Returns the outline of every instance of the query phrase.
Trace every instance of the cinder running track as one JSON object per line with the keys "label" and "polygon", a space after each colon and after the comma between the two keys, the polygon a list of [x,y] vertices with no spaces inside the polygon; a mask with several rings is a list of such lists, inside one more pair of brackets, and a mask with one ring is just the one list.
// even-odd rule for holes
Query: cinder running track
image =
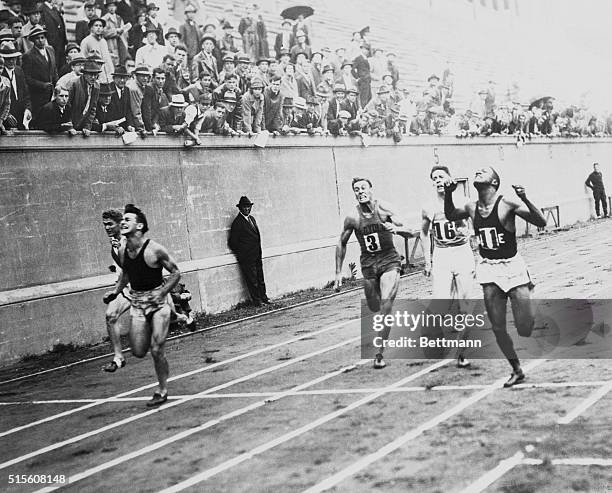
{"label": "cinder running track", "polygon": [[[156,383],[151,359],[128,358],[126,367],[113,374],[102,373],[99,360],[0,386],[0,491],[49,491],[41,481],[64,475],[63,491],[146,492],[150,491],[261,492],[337,491],[356,492],[386,491],[417,492],[496,491],[612,491],[612,368],[607,360],[526,360],[527,383],[507,391],[500,386],[510,373],[506,361],[477,359],[469,370],[456,370],[452,361],[420,361],[388,360],[388,368],[376,372],[369,361],[360,361],[359,322],[361,291],[170,342],[167,353],[171,371],[170,400],[157,411],[145,407]],[[610,220],[520,244],[537,286],[535,296],[545,298],[606,298],[612,287]],[[420,275],[403,278],[399,297],[430,297],[429,281]]]}

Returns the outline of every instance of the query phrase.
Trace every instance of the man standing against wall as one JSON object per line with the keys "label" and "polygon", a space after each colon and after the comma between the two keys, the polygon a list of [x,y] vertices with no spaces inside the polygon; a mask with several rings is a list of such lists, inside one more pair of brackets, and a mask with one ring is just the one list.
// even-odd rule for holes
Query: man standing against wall
{"label": "man standing against wall", "polygon": [[608,207],[604,184],[603,185],[602,173],[600,172],[598,163],[594,163],[593,166],[594,171],[588,176],[585,185],[592,190],[597,218],[602,217],[600,214],[600,202],[603,208],[603,217],[607,217],[609,216],[608,211]]}
{"label": "man standing against wall", "polygon": [[228,243],[230,248],[236,255],[254,306],[259,306],[271,303],[267,297],[263,271],[261,243],[260,232],[254,217],[250,215],[253,204],[246,196],[242,196],[236,206],[239,208],[239,213],[234,220],[232,224]]}

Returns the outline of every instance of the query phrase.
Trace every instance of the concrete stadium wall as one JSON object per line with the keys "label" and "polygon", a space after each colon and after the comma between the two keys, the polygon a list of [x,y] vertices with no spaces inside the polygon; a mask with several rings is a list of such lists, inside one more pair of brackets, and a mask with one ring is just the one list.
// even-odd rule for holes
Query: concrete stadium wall
{"label": "concrete stadium wall", "polygon": [[[149,236],[167,246],[179,263],[196,309],[214,312],[229,308],[247,297],[234,256],[227,248],[227,231],[237,212],[235,204],[244,193],[255,203],[253,211],[262,229],[266,281],[271,297],[300,289],[321,286],[334,278],[334,250],[343,217],[355,202],[349,183],[353,176],[368,176],[380,196],[394,203],[400,214],[418,228],[421,205],[430,199],[429,168],[437,162],[449,164],[455,176],[471,179],[477,166],[494,165],[500,172],[503,192],[513,194],[510,183],[522,183],[537,206],[559,205],[563,224],[589,219],[593,203],[583,184],[594,160],[601,162],[605,176],[612,149],[611,139],[537,141],[518,148],[511,138],[462,139],[430,137],[408,138],[398,145],[381,138],[364,149],[357,138],[291,137],[270,140],[267,149],[254,148],[249,138],[206,137],[202,148],[185,150],[173,137],[151,138],[126,146],[110,135],[71,139],[30,133],[2,139],[0,146],[0,296],[0,363],[47,351],[59,343],[87,344],[100,341],[105,335],[102,294],[115,280],[107,271],[111,261],[108,241],[101,225],[100,213],[109,207],[119,208],[131,201],[146,211],[151,229]],[[359,261],[355,242],[351,243],[346,263]]]}

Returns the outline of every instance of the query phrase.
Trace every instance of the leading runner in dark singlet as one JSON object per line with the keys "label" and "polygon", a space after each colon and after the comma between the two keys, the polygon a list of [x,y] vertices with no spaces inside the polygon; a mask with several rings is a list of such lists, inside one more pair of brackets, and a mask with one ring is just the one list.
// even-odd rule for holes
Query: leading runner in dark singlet
{"label": "leading runner in dark singlet", "polygon": [[452,193],[456,188],[456,183],[449,179],[445,184],[445,198],[444,209],[447,219],[453,221],[471,217],[480,244],[479,251],[481,259],[477,267],[477,280],[482,286],[487,313],[492,323],[497,343],[513,368],[511,377],[503,386],[510,387],[523,381],[525,377],[511,339],[506,328],[506,313],[507,299],[510,298],[515,325],[520,336],[530,337],[534,324],[534,318],[531,302],[531,291],[533,287],[525,262],[517,251],[515,219],[517,215],[535,226],[542,227],[546,226],[546,220],[540,210],[527,199],[524,187],[520,185],[512,185],[521,203],[498,194],[500,180],[496,171],[490,166],[475,171],[474,186],[478,192],[478,200],[456,208],[453,202]]}
{"label": "leading runner in dark singlet", "polygon": [[[342,266],[346,253],[346,246],[351,235],[354,231],[361,249],[361,268],[364,279],[364,290],[369,309],[373,312],[379,312],[384,315],[390,314],[398,290],[400,274],[400,257],[393,244],[393,233],[411,237],[418,234],[405,227],[405,222],[398,218],[391,205],[373,199],[371,180],[364,178],[352,178],[352,188],[358,203],[354,212],[345,218],[342,232],[336,250],[336,271],[335,290],[339,290],[342,283]],[[381,369],[386,366],[383,357],[384,346],[375,357],[374,368]],[[387,341],[391,329],[387,325],[381,333],[382,340]]]}
{"label": "leading runner in dark singlet", "polygon": [[[159,384],[159,388],[147,404],[151,408],[167,401],[168,364],[164,352],[164,348],[171,317],[171,311],[169,292],[180,280],[180,272],[175,262],[162,245],[144,237],[148,229],[147,220],[143,212],[132,204],[127,204],[125,209],[121,226],[121,233],[126,239],[125,244],[120,247],[118,254],[122,272],[114,290],[104,295],[104,301],[108,303],[117,297],[129,281],[130,285],[129,295],[131,306],[131,325],[129,334],[132,354],[140,358],[144,357],[150,348]],[[164,282],[162,274],[164,267],[170,274]]]}

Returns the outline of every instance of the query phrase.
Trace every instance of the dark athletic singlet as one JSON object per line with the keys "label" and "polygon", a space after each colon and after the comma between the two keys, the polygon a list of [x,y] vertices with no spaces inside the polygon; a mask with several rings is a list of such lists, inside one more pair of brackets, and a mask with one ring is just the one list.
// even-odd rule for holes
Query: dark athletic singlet
{"label": "dark athletic singlet", "polygon": [[379,213],[378,201],[373,201],[373,211],[370,217],[365,216],[362,211],[360,205],[357,205],[359,223],[355,230],[356,236],[361,248],[362,255],[370,255],[384,253],[391,251],[395,251],[393,240],[393,233],[385,229]]}
{"label": "dark athletic singlet", "polygon": [[150,241],[147,239],[135,259],[130,259],[126,248],[124,255],[123,269],[127,273],[131,288],[136,291],[149,291],[159,286],[163,283],[162,271],[162,267],[152,268],[147,265],[144,259],[144,252]]}
{"label": "dark athletic singlet", "polygon": [[476,207],[474,222],[474,229],[480,241],[479,252],[482,257],[488,259],[508,259],[514,257],[517,252],[516,233],[506,230],[501,223],[498,214],[498,206],[502,196],[500,195],[497,199],[491,212],[488,217],[483,218]]}

